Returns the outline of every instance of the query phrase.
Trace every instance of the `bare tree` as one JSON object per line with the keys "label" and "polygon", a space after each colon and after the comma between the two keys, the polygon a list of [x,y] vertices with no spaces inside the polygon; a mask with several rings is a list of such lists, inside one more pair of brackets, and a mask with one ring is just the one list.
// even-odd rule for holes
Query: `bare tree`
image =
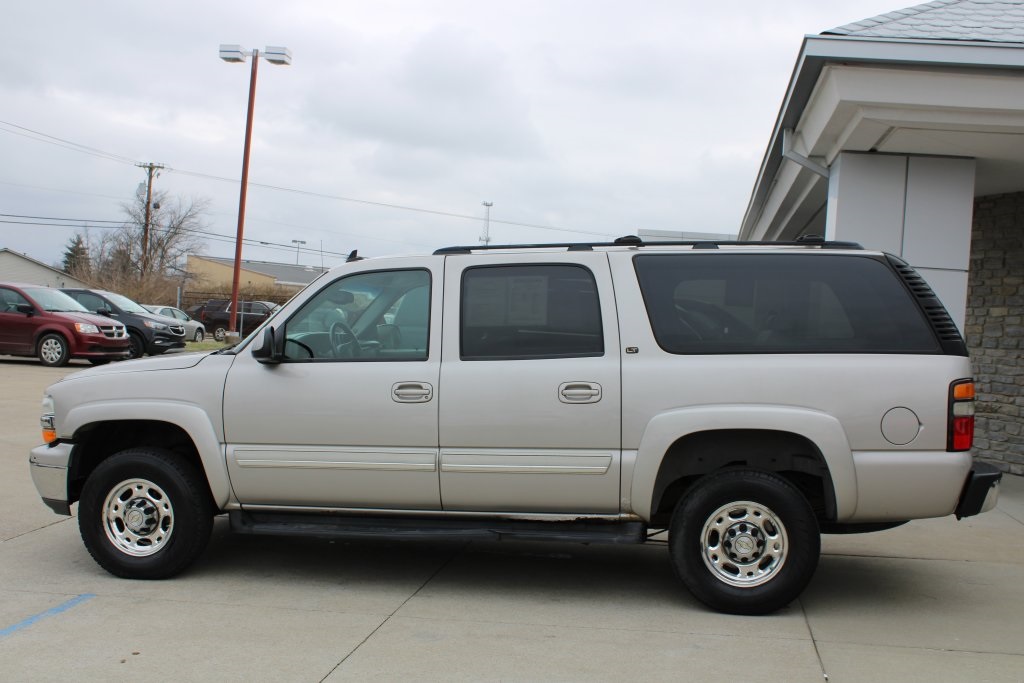
{"label": "bare tree", "polygon": [[208,226],[204,217],[209,200],[172,198],[165,192],[154,192],[147,221],[146,193],[141,187],[134,201],[121,206],[128,219],[121,227],[88,244],[88,252],[91,263],[91,281],[95,286],[124,294],[130,298],[148,303],[173,302],[175,289],[183,281],[185,260],[188,253],[202,253],[205,246],[202,235]]}

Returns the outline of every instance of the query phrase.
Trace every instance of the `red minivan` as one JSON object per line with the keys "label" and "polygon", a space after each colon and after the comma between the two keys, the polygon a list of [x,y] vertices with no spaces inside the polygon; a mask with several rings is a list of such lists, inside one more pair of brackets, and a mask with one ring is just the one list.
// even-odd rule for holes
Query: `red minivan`
{"label": "red minivan", "polygon": [[72,358],[86,359],[94,365],[129,358],[129,339],[124,325],[111,319],[91,313],[68,295],[54,288],[27,284],[0,283],[0,354],[23,356],[37,356],[44,366],[63,366]]}

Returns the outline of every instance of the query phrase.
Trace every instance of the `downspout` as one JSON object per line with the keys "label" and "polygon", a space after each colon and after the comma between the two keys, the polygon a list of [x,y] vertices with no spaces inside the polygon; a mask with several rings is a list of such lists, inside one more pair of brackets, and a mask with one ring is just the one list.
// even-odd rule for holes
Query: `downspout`
{"label": "downspout", "polygon": [[827,179],[830,177],[830,169],[803,156],[794,151],[792,147],[792,143],[793,129],[783,129],[782,154],[783,158],[788,159]]}

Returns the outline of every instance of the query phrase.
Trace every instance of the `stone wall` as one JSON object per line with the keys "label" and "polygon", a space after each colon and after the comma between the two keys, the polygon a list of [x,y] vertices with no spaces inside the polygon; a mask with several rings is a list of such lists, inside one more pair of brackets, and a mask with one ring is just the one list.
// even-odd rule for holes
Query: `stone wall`
{"label": "stone wall", "polygon": [[1024,476],[1024,192],[978,198],[975,202],[965,332],[977,382],[975,453],[977,457],[995,464],[1005,471]]}

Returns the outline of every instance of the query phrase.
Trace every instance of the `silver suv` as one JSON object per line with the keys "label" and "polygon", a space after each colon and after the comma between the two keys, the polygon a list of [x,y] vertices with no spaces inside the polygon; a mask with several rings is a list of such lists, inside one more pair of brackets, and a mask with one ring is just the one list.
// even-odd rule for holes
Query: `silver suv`
{"label": "silver suv", "polygon": [[971,459],[974,390],[964,340],[929,287],[906,262],[845,243],[644,243],[632,236],[612,243],[445,248],[427,256],[359,260],[321,276],[236,347],[209,354],[183,354],[78,372],[46,389],[42,421],[45,444],[31,451],[31,472],[44,501],[62,515],[78,500],[81,537],[97,562],[118,577],[157,579],[180,573],[204,551],[215,514],[228,513],[233,530],[243,533],[468,538],[643,543],[660,530],[669,529],[668,553],[679,577],[696,597],[717,610],[751,614],[775,611],[799,595],[816,570],[821,532],[860,532],[888,528],[915,518],[974,515],[995,506],[1000,473]]}

